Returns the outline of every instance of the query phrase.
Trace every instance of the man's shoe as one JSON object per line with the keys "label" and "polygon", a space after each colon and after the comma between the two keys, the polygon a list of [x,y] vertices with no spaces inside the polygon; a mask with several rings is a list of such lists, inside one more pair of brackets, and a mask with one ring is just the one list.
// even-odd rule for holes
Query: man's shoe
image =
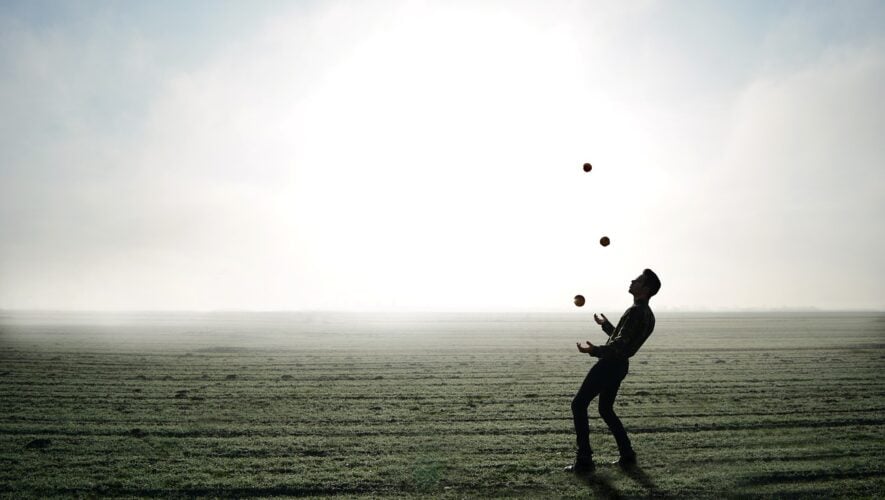
{"label": "man's shoe", "polygon": [[563,471],[576,474],[587,474],[591,473],[595,470],[595,466],[591,459],[577,459],[573,464],[565,467]]}
{"label": "man's shoe", "polygon": [[635,467],[637,463],[636,453],[630,455],[622,456],[617,460],[611,463],[611,465],[616,465],[620,467],[625,469]]}

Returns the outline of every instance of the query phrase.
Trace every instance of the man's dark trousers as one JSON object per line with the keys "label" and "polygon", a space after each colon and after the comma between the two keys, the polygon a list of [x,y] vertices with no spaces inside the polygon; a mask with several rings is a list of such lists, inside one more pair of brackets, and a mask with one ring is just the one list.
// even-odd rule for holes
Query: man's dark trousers
{"label": "man's dark trousers", "polygon": [[623,426],[613,409],[614,402],[621,382],[628,373],[629,363],[627,359],[600,359],[589,371],[571,405],[577,439],[578,457],[588,458],[592,456],[592,450],[589,440],[589,426],[587,410],[590,403],[598,394],[599,397],[599,413],[615,437],[621,457],[633,456],[631,443]]}

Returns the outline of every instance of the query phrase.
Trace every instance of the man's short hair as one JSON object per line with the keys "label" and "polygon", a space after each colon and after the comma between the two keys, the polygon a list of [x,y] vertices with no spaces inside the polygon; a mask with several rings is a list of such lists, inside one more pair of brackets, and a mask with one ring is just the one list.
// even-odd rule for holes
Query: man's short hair
{"label": "man's short hair", "polygon": [[661,283],[658,277],[652,270],[648,269],[644,269],[642,275],[644,278],[644,286],[650,291],[649,296],[654,296],[659,290],[661,286]]}

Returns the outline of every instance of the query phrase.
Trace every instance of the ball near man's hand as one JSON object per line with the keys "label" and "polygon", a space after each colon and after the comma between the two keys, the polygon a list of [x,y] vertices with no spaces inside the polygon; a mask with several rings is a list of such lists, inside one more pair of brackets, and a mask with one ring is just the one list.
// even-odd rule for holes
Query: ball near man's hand
{"label": "ball near man's hand", "polygon": [[574,298],[574,304],[578,307],[582,307],[585,303],[585,298],[581,295],[576,295]]}

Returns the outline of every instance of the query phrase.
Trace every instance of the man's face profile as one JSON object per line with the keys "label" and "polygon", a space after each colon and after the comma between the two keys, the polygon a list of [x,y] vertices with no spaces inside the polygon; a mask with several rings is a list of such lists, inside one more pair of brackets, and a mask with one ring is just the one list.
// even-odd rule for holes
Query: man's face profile
{"label": "man's face profile", "polygon": [[629,289],[629,293],[634,294],[642,290],[644,286],[644,279],[643,275],[640,275],[633,280],[632,279]]}

